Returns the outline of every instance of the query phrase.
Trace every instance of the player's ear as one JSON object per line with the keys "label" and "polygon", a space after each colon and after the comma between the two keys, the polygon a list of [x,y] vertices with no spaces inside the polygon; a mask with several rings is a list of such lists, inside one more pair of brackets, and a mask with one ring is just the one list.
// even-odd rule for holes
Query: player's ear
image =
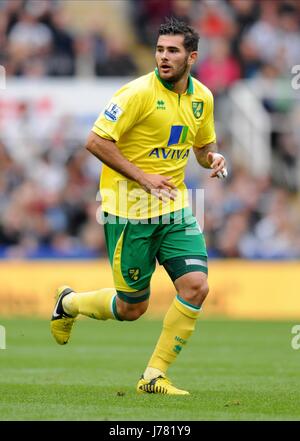
{"label": "player's ear", "polygon": [[198,52],[197,51],[193,51],[189,54],[188,63],[189,65],[193,65],[196,61],[198,56]]}

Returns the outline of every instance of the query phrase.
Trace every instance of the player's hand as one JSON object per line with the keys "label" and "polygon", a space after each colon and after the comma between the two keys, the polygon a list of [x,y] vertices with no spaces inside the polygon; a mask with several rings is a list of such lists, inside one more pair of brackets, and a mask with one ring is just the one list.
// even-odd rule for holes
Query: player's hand
{"label": "player's hand", "polygon": [[151,174],[144,174],[142,178],[139,183],[145,191],[155,196],[159,199],[163,201],[170,200],[168,199],[175,200],[177,193],[177,188],[171,181],[172,177],[166,177],[161,175]]}
{"label": "player's hand", "polygon": [[225,178],[227,177],[228,173],[226,167],[226,161],[223,155],[222,155],[218,153],[209,152],[207,155],[207,160],[210,165],[211,169],[213,169],[213,170],[210,176],[212,177]]}

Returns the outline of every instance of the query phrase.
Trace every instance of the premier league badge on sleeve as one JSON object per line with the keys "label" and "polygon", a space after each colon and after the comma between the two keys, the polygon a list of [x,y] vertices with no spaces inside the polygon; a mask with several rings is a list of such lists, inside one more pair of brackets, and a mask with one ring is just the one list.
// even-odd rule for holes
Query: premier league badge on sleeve
{"label": "premier league badge on sleeve", "polygon": [[123,110],[117,105],[113,103],[110,103],[106,109],[105,108],[104,115],[105,117],[108,121],[115,122],[117,121],[123,112]]}

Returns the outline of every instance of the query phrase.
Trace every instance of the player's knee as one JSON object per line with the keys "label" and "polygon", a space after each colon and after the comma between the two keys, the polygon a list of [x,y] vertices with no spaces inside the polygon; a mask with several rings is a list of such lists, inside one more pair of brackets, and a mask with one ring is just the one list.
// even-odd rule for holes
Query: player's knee
{"label": "player's knee", "polygon": [[192,279],[191,279],[189,284],[185,287],[184,292],[180,293],[179,294],[188,302],[194,305],[201,306],[207,296],[209,292],[209,288],[208,284],[207,279],[206,277],[196,277]]}
{"label": "player's knee", "polygon": [[145,302],[141,302],[143,303],[134,304],[124,303],[122,305],[118,305],[118,313],[121,318],[126,321],[134,321],[136,320],[142,315],[146,312],[148,304],[145,304]]}
{"label": "player's knee", "polygon": [[207,280],[205,280],[202,284],[200,288],[200,297],[202,298],[202,302],[204,301],[207,296],[209,292],[209,286]]}
{"label": "player's knee", "polygon": [[136,320],[144,314],[145,310],[141,309],[129,309],[131,310],[127,310],[123,315],[123,320],[130,321],[134,321]]}
{"label": "player's knee", "polygon": [[209,291],[209,289],[207,281],[205,281],[198,285],[196,284],[191,286],[190,289],[188,296],[189,296],[190,303],[197,305],[201,305],[207,296]]}

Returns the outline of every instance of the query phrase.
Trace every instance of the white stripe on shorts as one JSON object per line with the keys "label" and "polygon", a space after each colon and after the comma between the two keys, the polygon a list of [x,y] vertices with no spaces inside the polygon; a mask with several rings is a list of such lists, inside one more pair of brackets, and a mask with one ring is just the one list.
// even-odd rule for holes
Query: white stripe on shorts
{"label": "white stripe on shorts", "polygon": [[186,266],[187,265],[199,265],[203,266],[207,268],[207,262],[199,259],[185,259]]}

